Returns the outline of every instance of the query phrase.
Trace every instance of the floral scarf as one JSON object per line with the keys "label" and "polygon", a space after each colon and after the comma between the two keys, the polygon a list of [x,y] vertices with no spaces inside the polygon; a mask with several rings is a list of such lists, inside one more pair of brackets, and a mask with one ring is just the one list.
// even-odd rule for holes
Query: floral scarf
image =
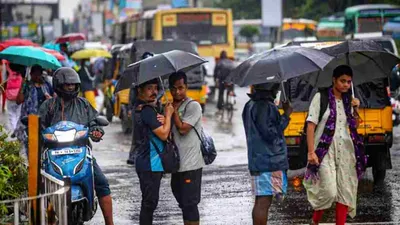
{"label": "floral scarf", "polygon": [[[319,165],[314,165],[308,164],[305,176],[305,179],[315,181],[319,179],[318,171],[324,157],[328,152],[333,139],[335,133],[336,123],[336,100],[331,87],[328,91],[329,107],[330,113],[327,121],[322,135],[315,151],[320,163]],[[354,146],[356,161],[356,166],[357,176],[359,180],[366,169],[367,159],[364,152],[364,146],[362,138],[357,132],[357,123],[352,113],[351,106],[351,96],[347,94],[343,94],[342,97],[345,109],[345,111],[352,141]]]}

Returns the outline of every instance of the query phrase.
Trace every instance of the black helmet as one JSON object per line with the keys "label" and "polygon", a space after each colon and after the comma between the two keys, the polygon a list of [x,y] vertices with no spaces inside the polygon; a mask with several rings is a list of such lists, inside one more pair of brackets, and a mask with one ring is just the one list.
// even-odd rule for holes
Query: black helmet
{"label": "black helmet", "polygon": [[[64,99],[72,99],[77,97],[79,93],[80,89],[80,86],[81,82],[79,76],[75,70],[71,68],[67,67],[63,67],[56,70],[53,75],[53,88],[57,95]],[[76,87],[74,91],[68,91],[64,90],[63,85],[66,84],[76,84]]]}

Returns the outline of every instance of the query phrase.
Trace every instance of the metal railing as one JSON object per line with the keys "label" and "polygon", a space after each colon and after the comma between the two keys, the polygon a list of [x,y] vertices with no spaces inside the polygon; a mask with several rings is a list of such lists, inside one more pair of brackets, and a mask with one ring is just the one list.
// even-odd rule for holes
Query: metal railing
{"label": "metal railing", "polygon": [[35,201],[39,201],[40,213],[39,218],[40,216],[40,225],[68,225],[68,207],[71,201],[70,180],[68,179],[61,181],[46,173],[45,171],[41,170],[42,183],[41,194],[37,196],[23,198],[11,200],[0,201],[0,205],[4,203],[9,210],[13,209],[13,213],[9,219],[3,222],[0,219],[0,224],[14,225],[29,224],[33,221],[32,208]]}

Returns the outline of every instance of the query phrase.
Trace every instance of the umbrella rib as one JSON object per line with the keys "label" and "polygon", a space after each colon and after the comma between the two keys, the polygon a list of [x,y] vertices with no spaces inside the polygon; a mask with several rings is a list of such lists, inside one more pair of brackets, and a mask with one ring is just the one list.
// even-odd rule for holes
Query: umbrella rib
{"label": "umbrella rib", "polygon": [[382,73],[386,73],[384,71],[376,61],[372,58],[367,55],[363,54],[365,53],[359,52],[358,51],[359,54],[365,57],[374,62],[376,66],[380,69]]}

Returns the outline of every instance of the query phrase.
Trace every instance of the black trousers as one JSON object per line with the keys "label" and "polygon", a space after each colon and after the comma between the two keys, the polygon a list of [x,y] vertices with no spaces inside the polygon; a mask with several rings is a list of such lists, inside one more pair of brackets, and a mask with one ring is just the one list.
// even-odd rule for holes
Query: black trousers
{"label": "black trousers", "polygon": [[202,171],[202,167],[201,169],[196,170],[181,172],[176,173],[172,174],[171,181],[171,185],[172,191],[179,205],[182,210],[183,216],[183,221],[190,221],[195,222],[200,220],[199,212],[198,209],[198,205],[201,199],[201,187]]}
{"label": "black trousers", "polygon": [[154,212],[157,207],[159,199],[159,193],[160,185],[163,174],[162,172],[155,172],[148,171],[144,172],[137,172],[139,179],[140,183],[140,187],[142,194],[142,198],[140,214],[140,225],[153,225],[153,216]]}

